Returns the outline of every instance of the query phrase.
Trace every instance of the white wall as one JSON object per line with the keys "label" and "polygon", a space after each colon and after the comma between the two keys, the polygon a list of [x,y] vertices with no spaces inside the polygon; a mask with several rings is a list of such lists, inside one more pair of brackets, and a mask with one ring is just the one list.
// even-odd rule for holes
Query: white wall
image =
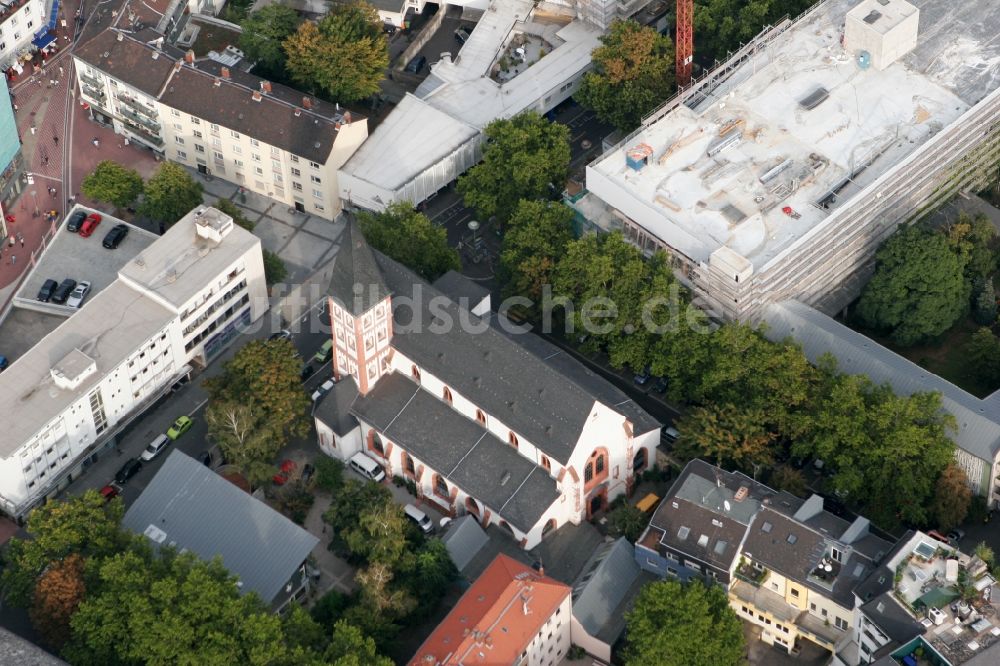
{"label": "white wall", "polygon": [[607,663],[610,663],[611,657],[611,646],[595,637],[589,635],[582,625],[574,616],[571,621],[571,637],[572,643],[581,647],[589,654]]}
{"label": "white wall", "polygon": [[567,593],[566,597],[557,609],[553,613],[532,640],[527,649],[528,666],[546,666],[560,663],[570,647],[572,631],[571,629],[572,621],[571,594]]}
{"label": "white wall", "polygon": [[[0,24],[0,60],[6,61],[13,58],[21,48],[30,43],[34,37],[42,28],[47,26],[48,19],[45,0],[31,0]],[[24,75],[31,75],[30,71],[26,68]],[[60,47],[65,43],[60,42]]]}

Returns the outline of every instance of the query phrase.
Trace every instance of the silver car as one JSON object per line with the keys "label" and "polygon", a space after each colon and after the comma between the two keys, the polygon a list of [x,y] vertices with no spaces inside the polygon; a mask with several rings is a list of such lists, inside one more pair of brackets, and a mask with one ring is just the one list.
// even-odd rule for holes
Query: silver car
{"label": "silver car", "polygon": [[66,305],[70,307],[79,308],[91,289],[91,283],[87,281],[80,281],[71,293],[67,300]]}

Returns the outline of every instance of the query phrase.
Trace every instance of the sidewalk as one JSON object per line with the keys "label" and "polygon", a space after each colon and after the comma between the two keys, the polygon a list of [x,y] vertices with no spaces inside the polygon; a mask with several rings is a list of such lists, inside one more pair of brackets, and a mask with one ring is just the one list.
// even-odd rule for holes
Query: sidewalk
{"label": "sidewalk", "polygon": [[355,569],[345,561],[335,555],[328,548],[332,535],[332,531],[322,520],[322,516],[330,506],[332,498],[328,492],[318,491],[315,495],[315,501],[306,517],[303,527],[308,531],[319,538],[320,542],[315,546],[312,552],[317,568],[322,572],[315,591],[318,598],[323,596],[331,589],[335,589],[346,594],[352,594],[357,588],[354,578]]}

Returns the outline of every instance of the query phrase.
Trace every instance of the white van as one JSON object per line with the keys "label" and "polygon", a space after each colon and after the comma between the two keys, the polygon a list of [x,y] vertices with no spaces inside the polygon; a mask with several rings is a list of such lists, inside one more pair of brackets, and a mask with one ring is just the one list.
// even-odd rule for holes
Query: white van
{"label": "white van", "polygon": [[166,434],[161,434],[151,443],[147,447],[140,456],[141,460],[146,462],[150,461],[160,454],[167,446],[171,440]]}
{"label": "white van", "polygon": [[430,534],[433,530],[433,523],[425,513],[412,504],[407,504],[404,508],[404,512],[408,518],[414,521],[424,534]]}
{"label": "white van", "polygon": [[349,461],[350,468],[369,479],[373,481],[380,482],[385,479],[385,474],[382,468],[378,463],[368,456],[361,452],[358,452],[351,457]]}
{"label": "white van", "polygon": [[679,436],[679,431],[672,427],[666,427],[662,429],[663,435],[668,442],[672,443],[676,441]]}

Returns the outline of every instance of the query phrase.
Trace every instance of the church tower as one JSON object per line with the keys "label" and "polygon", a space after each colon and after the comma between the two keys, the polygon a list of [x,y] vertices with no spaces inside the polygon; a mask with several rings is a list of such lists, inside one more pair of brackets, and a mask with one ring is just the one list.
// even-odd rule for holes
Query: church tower
{"label": "church tower", "polygon": [[334,264],[328,289],[328,309],[331,321],[333,346],[333,376],[338,381],[345,375],[353,375],[361,394],[367,394],[383,374],[387,374],[392,332],[391,296],[372,251],[353,218],[349,217]]}

